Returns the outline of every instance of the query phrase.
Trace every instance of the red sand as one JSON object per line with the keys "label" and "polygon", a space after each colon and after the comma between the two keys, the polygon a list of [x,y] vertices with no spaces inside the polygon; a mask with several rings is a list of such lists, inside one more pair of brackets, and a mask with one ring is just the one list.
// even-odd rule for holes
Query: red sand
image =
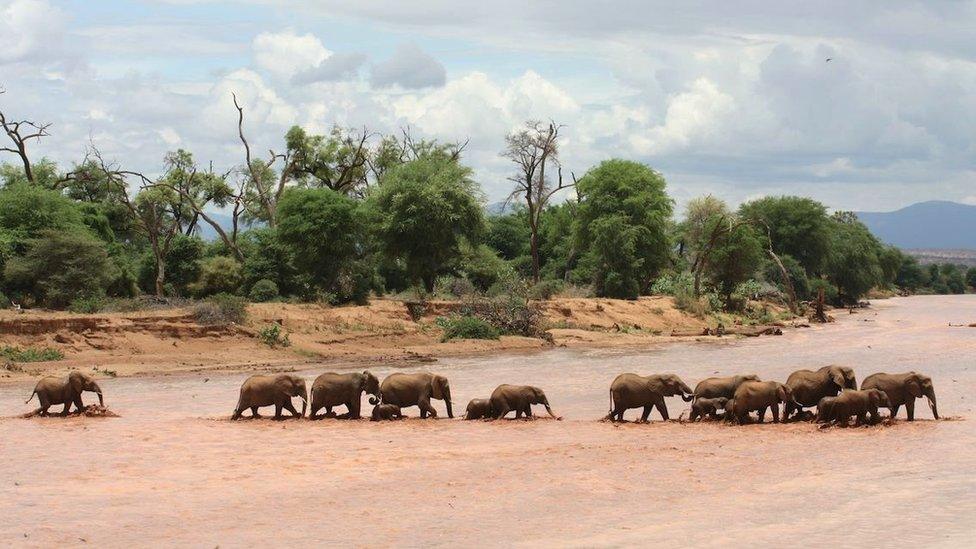
{"label": "red sand", "polygon": [[[821,544],[962,546],[969,544],[976,527],[976,423],[972,422],[976,329],[948,327],[976,320],[976,296],[911,298],[877,302],[874,310],[842,317],[837,325],[792,331],[781,337],[731,341],[726,345],[679,343],[645,351],[587,351],[559,349],[530,355],[442,360],[427,367],[451,378],[457,410],[503,381],[543,386],[562,421],[507,422],[420,421],[415,408],[405,410],[413,419],[388,423],[327,421],[228,421],[243,375],[186,375],[101,381],[106,403],[121,418],[11,418],[32,409],[23,403],[34,382],[0,387],[0,451],[0,544],[41,546],[219,545],[223,547],[310,542],[351,545],[646,545],[651,542],[685,546]],[[934,422],[923,400],[915,408],[922,421],[867,428],[819,430],[811,424],[729,426],[709,424],[616,425],[595,421],[607,412],[609,382],[619,372],[677,372],[690,385],[714,373],[752,372],[783,381],[791,370],[837,362],[854,366],[859,381],[874,371],[922,370],[934,378],[941,413],[962,420]],[[688,408],[677,397],[668,403],[673,418]],[[379,363],[372,370],[381,377],[393,370]],[[315,375],[325,367],[304,373],[310,384]]]}

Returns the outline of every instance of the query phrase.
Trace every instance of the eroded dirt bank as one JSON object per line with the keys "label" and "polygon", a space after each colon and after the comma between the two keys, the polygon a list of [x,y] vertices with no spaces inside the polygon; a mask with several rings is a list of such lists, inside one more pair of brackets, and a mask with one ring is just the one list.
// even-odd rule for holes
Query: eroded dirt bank
{"label": "eroded dirt bank", "polygon": [[[259,369],[301,368],[303,364],[390,361],[413,363],[444,357],[503,352],[526,352],[559,346],[576,347],[631,347],[652,345],[671,340],[671,332],[698,333],[716,322],[697,318],[677,309],[671,297],[648,297],[633,301],[601,299],[556,299],[539,303],[553,343],[536,338],[506,336],[496,341],[472,340],[441,342],[442,331],[435,323],[436,318],[458,310],[458,302],[432,302],[421,317],[414,319],[403,301],[375,300],[367,306],[329,307],[273,303],[250,305],[248,322],[241,326],[202,326],[196,323],[191,310],[84,315],[65,313],[0,311],[0,344],[24,347],[51,347],[64,353],[64,361],[19,364],[6,370],[0,364],[0,383],[51,375],[63,375],[70,369],[89,370],[95,377],[172,374],[178,372],[209,371],[252,371]],[[269,348],[256,336],[261,329],[278,323],[291,341],[290,347]]]}
{"label": "eroded dirt bank", "polygon": [[[227,421],[244,374],[196,374],[105,380],[106,403],[122,418],[8,419],[31,408],[23,403],[33,384],[25,381],[0,387],[0,486],[0,544],[19,546],[126,546],[173,545],[243,547],[260,543],[374,546],[552,545],[565,546],[727,546],[731,545],[960,546],[970,545],[976,508],[976,423],[972,419],[976,329],[947,326],[976,318],[976,298],[969,296],[898,299],[878,303],[873,312],[842,318],[835,327],[790,331],[781,337],[741,339],[727,345],[675,344],[650,351],[557,349],[544,353],[444,359],[421,367],[449,375],[458,407],[505,381],[543,386],[564,421],[474,422],[411,419],[389,424],[333,421]],[[690,384],[716,373],[752,371],[768,379],[784,379],[791,370],[835,362],[854,366],[859,380],[872,372],[917,369],[934,377],[941,413],[957,419],[934,422],[923,404],[916,408],[923,421],[871,428],[818,430],[810,424],[727,426],[708,424],[615,425],[594,421],[606,413],[608,384],[617,373],[675,371]],[[688,405],[675,398],[667,402],[676,418]],[[394,369],[380,362],[372,370],[382,377]],[[333,365],[305,370],[307,380]]]}

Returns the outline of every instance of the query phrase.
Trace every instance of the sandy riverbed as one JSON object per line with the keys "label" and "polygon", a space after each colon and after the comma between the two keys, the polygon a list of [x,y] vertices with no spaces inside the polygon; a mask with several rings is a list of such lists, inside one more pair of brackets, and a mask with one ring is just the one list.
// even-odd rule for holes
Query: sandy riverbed
{"label": "sandy riverbed", "polygon": [[[244,375],[207,373],[101,381],[108,404],[121,418],[11,418],[32,408],[23,404],[33,382],[0,385],[0,472],[0,543],[7,545],[130,546],[134,545],[247,546],[258,544],[431,545],[539,545],[613,546],[664,543],[674,546],[785,545],[968,545],[976,528],[976,423],[971,419],[976,376],[976,328],[951,328],[947,324],[976,322],[976,296],[892,299],[831,326],[791,331],[781,337],[729,341],[724,344],[677,343],[643,351],[559,349],[525,355],[444,359],[424,367],[450,377],[458,408],[503,382],[536,384],[544,388],[564,421],[474,422],[411,419],[389,424],[333,421],[227,421]],[[919,370],[934,377],[941,413],[955,419],[935,422],[921,401],[915,410],[924,421],[869,428],[819,430],[810,424],[729,426],[705,424],[614,425],[595,421],[608,411],[608,384],[618,372],[676,372],[690,385],[714,373],[754,372],[766,379],[784,380],[791,370],[831,363],[851,364],[861,379],[873,372]],[[688,405],[675,398],[668,405],[676,418]],[[370,368],[380,377],[394,371],[385,364]],[[304,371],[309,382],[325,367]]]}

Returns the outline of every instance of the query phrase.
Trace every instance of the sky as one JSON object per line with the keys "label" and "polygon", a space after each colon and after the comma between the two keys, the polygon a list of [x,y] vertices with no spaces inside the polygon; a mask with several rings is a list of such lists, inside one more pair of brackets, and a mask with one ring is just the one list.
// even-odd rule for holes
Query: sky
{"label": "sky", "polygon": [[319,133],[337,125],[385,133],[409,126],[414,134],[450,142],[470,140],[464,155],[489,202],[501,201],[511,189],[512,165],[499,155],[506,135],[528,120],[553,120],[564,126],[560,152],[565,171],[579,175],[604,159],[619,157],[643,162],[662,173],[679,208],[692,197],[712,193],[733,205],[765,195],[796,194],[814,197],[836,210],[885,211],[933,198],[976,204],[976,1],[671,1],[499,0],[475,3],[452,0],[268,1],[146,0],[0,0],[0,107],[9,117],[52,122],[51,137],[30,146],[33,158],[48,157],[67,167],[81,159],[89,141],[126,168],[156,174],[167,151],[185,147],[202,163],[224,172],[244,161],[231,94],[236,92],[246,110],[245,130],[256,151],[281,150],[286,129],[297,124]]}

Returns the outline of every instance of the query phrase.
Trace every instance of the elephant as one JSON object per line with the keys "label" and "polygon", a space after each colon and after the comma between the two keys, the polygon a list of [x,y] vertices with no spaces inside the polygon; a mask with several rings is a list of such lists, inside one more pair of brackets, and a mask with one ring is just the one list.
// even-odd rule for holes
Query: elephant
{"label": "elephant", "polygon": [[[306,409],[308,397],[305,381],[302,377],[288,374],[278,374],[274,375],[253,375],[246,379],[240,390],[239,400],[231,419],[236,420],[241,418],[243,410],[250,408],[252,418],[258,418],[258,407],[275,405],[275,413],[274,418],[278,420],[282,419],[282,408],[287,409],[295,418],[304,417]],[[303,399],[302,411],[300,415],[293,406],[291,400],[294,396]]]}
{"label": "elephant", "polygon": [[403,419],[403,416],[400,407],[392,404],[385,404],[381,403],[374,406],[371,415],[371,421],[377,421]]}
{"label": "elephant", "polygon": [[747,375],[739,375],[724,377],[713,377],[703,380],[697,384],[694,393],[694,398],[712,398],[723,397],[732,399],[738,387],[743,383],[749,381],[759,381],[759,376],[752,374]]}
{"label": "elephant", "polygon": [[729,399],[725,397],[718,397],[714,398],[700,398],[695,400],[692,405],[689,419],[693,422],[701,419],[707,416],[711,419],[717,419],[717,413],[719,409],[728,410],[731,408]]}
{"label": "elephant", "polygon": [[763,423],[765,414],[767,408],[771,408],[774,423],[779,423],[779,402],[789,402],[793,400],[791,388],[781,383],[772,381],[746,381],[737,388],[735,393],[731,411],[734,420],[740,423],[744,423],[748,413],[752,411],[759,411],[758,419],[759,423]]}
{"label": "elephant", "polygon": [[521,418],[523,414],[528,418],[532,418],[531,405],[536,404],[542,404],[551,418],[560,419],[552,411],[546,395],[539,387],[502,384],[493,391],[489,400],[493,419],[500,419],[514,409],[516,419]]}
{"label": "elephant", "polygon": [[817,412],[815,420],[816,423],[828,423],[832,421],[834,416],[834,405],[837,397],[831,396],[820,398],[817,407]]}
{"label": "elephant", "polygon": [[73,403],[77,412],[82,412],[84,408],[81,395],[83,391],[89,391],[97,394],[99,401],[99,405],[104,406],[102,390],[92,377],[82,372],[73,371],[66,378],[46,377],[39,380],[30,396],[25,403],[29,403],[36,393],[40,406],[34,413],[41,415],[47,415],[48,408],[52,405],[63,404],[64,407],[60,415],[65,417],[69,412],[70,408]]}
{"label": "elephant", "polygon": [[[378,378],[367,370],[360,373],[339,374],[330,372],[319,375],[314,381],[311,388],[311,400],[309,418],[314,419],[335,416],[332,410],[334,406],[345,405],[348,413],[338,417],[352,419],[360,419],[361,397],[364,392],[376,397],[380,395]],[[316,416],[317,412],[323,407],[327,410],[325,416]]]}
{"label": "elephant", "polygon": [[684,400],[689,401],[694,397],[692,391],[676,374],[657,374],[644,377],[631,373],[625,373],[617,376],[610,386],[610,411],[604,419],[623,421],[624,412],[629,409],[642,407],[643,411],[638,423],[646,423],[652,410],[655,406],[665,422],[669,417],[664,398],[670,396],[681,396]]}
{"label": "elephant", "polygon": [[429,415],[433,418],[437,418],[437,413],[430,403],[431,398],[444,400],[448,417],[453,418],[450,384],[446,377],[429,373],[394,373],[385,378],[380,387],[380,400],[370,399],[371,405],[380,402],[392,404],[402,407],[418,406],[420,410],[420,417],[425,418]]}
{"label": "elephant", "polygon": [[826,422],[834,421],[841,425],[846,426],[852,416],[856,417],[856,425],[866,424],[868,413],[871,417],[871,423],[877,423],[880,418],[878,411],[879,406],[890,406],[889,400],[885,392],[879,389],[869,389],[865,390],[845,390],[826,406],[822,419]]}
{"label": "elephant", "polygon": [[466,413],[463,419],[470,420],[484,419],[492,417],[490,399],[473,399],[467,404]]}
{"label": "elephant", "polygon": [[821,368],[815,371],[803,369],[793,372],[786,381],[786,385],[793,391],[795,402],[787,402],[784,411],[784,420],[788,418],[795,413],[802,412],[803,408],[817,405],[822,398],[835,396],[844,389],[857,389],[855,373],[851,368],[842,366],[830,365]]}
{"label": "elephant", "polygon": [[909,422],[914,420],[914,402],[916,398],[926,397],[934,418],[939,419],[936,397],[931,377],[913,371],[908,373],[898,374],[877,373],[869,376],[862,382],[861,390],[876,388],[885,392],[888,398],[891,418],[895,418],[901,405],[905,405]]}

